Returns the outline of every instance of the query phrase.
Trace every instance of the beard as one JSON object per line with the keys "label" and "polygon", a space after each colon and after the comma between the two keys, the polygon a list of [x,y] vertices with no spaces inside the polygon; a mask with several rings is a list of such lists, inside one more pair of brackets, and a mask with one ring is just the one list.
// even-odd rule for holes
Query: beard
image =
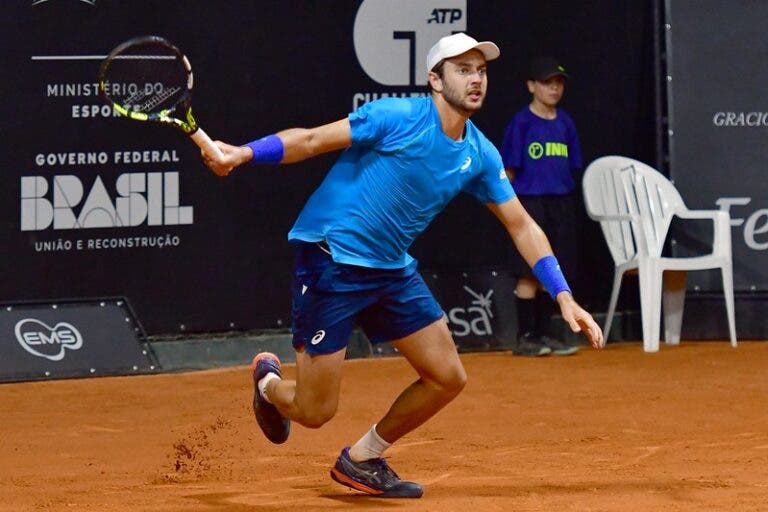
{"label": "beard", "polygon": [[481,96],[479,100],[476,102],[471,101],[464,92],[461,92],[457,89],[444,82],[444,87],[442,93],[443,97],[448,104],[465,115],[469,116],[478,111],[482,106],[484,98],[484,94],[481,89],[474,89],[469,92],[479,92]]}

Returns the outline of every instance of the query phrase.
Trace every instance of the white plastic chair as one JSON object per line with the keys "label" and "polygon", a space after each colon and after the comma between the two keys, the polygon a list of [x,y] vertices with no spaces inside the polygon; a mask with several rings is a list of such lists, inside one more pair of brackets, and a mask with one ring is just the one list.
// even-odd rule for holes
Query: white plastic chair
{"label": "white plastic chair", "polygon": [[[615,264],[613,286],[604,331],[608,336],[623,276],[629,270],[637,270],[639,277],[644,351],[655,352],[659,350],[662,303],[663,307],[666,343],[672,345],[679,344],[685,295],[687,271],[719,268],[721,272],[728,320],[731,345],[737,347],[733,291],[730,221],[729,213],[717,210],[688,210],[678,191],[668,179],[644,163],[623,156],[606,156],[593,161],[584,172],[583,191],[588,214],[594,220],[599,222]],[[692,257],[662,257],[662,251],[673,216],[685,219],[710,219],[714,225],[714,237],[711,254]]]}

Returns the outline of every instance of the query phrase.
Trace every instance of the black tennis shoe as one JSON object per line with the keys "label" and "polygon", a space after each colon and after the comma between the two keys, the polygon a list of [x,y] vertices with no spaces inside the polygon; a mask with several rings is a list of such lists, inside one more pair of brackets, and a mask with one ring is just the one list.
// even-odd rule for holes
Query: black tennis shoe
{"label": "black tennis shoe", "polygon": [[274,373],[281,377],[280,367],[281,363],[277,356],[268,352],[262,352],[255,356],[252,363],[254,388],[253,409],[257,422],[267,438],[272,442],[276,444],[284,443],[287,439],[290,433],[290,421],[282,416],[274,405],[265,400],[261,395],[258,388],[258,381],[269,373]]}
{"label": "black tennis shoe", "polygon": [[559,340],[543,335],[540,338],[542,345],[549,348],[552,355],[561,356],[573,355],[580,349],[576,346],[567,344]]}
{"label": "black tennis shoe", "polygon": [[540,338],[528,332],[519,337],[512,350],[514,355],[528,357],[536,357],[545,356],[552,353],[552,349],[542,343]]}
{"label": "black tennis shoe", "polygon": [[349,455],[349,447],[345,447],[342,451],[330,473],[333,480],[348,487],[376,497],[395,498],[420,498],[423,494],[423,487],[417,483],[401,480],[398,476],[389,466],[385,459],[378,458],[360,462],[354,462]]}

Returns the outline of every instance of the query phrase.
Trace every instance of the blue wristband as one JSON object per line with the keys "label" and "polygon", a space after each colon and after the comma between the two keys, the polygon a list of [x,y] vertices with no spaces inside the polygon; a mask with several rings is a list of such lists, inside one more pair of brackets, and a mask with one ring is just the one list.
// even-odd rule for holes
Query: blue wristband
{"label": "blue wristband", "polygon": [[556,257],[552,255],[548,255],[541,258],[536,262],[532,269],[535,276],[542,284],[553,299],[562,291],[571,291],[562,272]]}
{"label": "blue wristband", "polygon": [[282,161],[284,154],[284,146],[282,140],[276,135],[272,134],[245,144],[252,149],[253,156],[250,162],[251,165],[262,164],[276,164]]}

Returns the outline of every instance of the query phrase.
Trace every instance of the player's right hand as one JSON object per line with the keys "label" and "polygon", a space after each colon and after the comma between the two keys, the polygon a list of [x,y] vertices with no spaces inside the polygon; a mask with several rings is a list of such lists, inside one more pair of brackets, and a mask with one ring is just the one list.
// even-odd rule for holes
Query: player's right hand
{"label": "player's right hand", "polygon": [[252,157],[250,148],[246,147],[235,146],[216,140],[215,143],[222,153],[223,158],[219,158],[215,155],[210,154],[201,148],[201,155],[204,162],[211,171],[218,176],[223,177],[228,175],[232,172],[234,168],[250,160]]}

